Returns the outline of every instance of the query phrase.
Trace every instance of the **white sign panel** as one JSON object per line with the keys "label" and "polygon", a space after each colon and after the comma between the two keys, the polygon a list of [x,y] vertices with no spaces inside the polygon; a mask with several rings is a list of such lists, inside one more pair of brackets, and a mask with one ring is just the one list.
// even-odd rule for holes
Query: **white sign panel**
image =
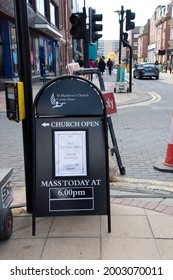
{"label": "white sign panel", "polygon": [[55,131],[54,137],[55,143],[55,176],[86,176],[87,174],[86,145],[86,131]]}

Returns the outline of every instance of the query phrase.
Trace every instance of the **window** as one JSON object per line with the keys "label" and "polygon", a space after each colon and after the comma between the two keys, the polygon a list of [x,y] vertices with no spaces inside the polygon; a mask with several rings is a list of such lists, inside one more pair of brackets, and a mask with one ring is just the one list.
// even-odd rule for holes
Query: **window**
{"label": "window", "polygon": [[173,28],[171,28],[170,31],[170,40],[173,40]]}
{"label": "window", "polygon": [[52,3],[50,3],[50,23],[51,23],[57,26],[58,30],[59,28],[59,7]]}
{"label": "window", "polygon": [[55,7],[51,2],[50,4],[50,19],[51,23],[55,25]]}
{"label": "window", "polygon": [[4,76],[4,64],[3,55],[2,48],[2,44],[1,33],[0,35],[0,76]]}
{"label": "window", "polygon": [[37,11],[44,16],[45,16],[45,5],[43,4],[45,4],[44,1],[45,0],[36,0],[37,4]]}
{"label": "window", "polygon": [[133,45],[134,46],[138,46],[138,42],[134,42]]}
{"label": "window", "polygon": [[134,38],[138,38],[139,34],[134,34],[134,36],[133,34]]}
{"label": "window", "polygon": [[14,72],[14,76],[17,77],[18,75],[18,59],[17,46],[16,31],[15,25],[11,24],[10,26],[11,40],[12,57],[13,65]]}

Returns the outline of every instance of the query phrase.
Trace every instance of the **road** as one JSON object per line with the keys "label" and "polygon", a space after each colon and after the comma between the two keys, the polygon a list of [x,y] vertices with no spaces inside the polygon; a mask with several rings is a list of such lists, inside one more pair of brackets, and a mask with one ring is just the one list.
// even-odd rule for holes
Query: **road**
{"label": "road", "polygon": [[133,178],[148,179],[152,180],[169,181],[173,181],[173,173],[161,172],[154,170],[153,166],[158,162],[162,162],[165,158],[167,145],[168,143],[171,118],[173,111],[173,96],[172,92],[173,76],[171,75],[166,78],[162,73],[159,80],[154,80],[146,79],[141,80],[135,79],[133,81],[133,88],[137,89],[142,94],[146,93],[151,94],[152,100],[134,105],[132,104],[118,107],[118,113],[113,120],[117,140],[121,156],[123,163],[126,168],[126,176]]}

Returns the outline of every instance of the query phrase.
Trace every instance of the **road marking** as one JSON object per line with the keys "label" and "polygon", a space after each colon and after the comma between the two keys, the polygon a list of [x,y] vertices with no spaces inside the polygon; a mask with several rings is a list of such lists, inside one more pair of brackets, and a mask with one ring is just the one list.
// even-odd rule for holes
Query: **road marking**
{"label": "road marking", "polygon": [[110,182],[110,188],[113,187],[121,188],[124,187],[128,188],[129,187],[132,189],[136,190],[141,189],[148,189],[157,191],[158,190],[173,192],[173,182],[163,181],[154,180],[146,179],[140,179],[124,177],[118,177],[116,182]]}
{"label": "road marking", "polygon": [[154,92],[147,92],[151,97],[151,99],[144,101],[143,101],[136,103],[132,104],[120,105],[118,106],[117,104],[118,109],[131,107],[138,106],[144,106],[149,105],[153,103],[159,102],[162,99],[160,95]]}

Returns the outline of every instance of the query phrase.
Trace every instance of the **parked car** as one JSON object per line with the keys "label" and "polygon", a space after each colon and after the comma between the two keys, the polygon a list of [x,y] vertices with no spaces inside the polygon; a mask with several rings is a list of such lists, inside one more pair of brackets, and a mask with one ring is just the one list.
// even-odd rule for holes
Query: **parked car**
{"label": "parked car", "polygon": [[134,69],[133,72],[133,78],[140,78],[138,79],[146,78],[150,78],[155,77],[153,78],[159,79],[159,69],[155,63],[151,63],[147,62],[149,63],[144,63],[136,64]]}

